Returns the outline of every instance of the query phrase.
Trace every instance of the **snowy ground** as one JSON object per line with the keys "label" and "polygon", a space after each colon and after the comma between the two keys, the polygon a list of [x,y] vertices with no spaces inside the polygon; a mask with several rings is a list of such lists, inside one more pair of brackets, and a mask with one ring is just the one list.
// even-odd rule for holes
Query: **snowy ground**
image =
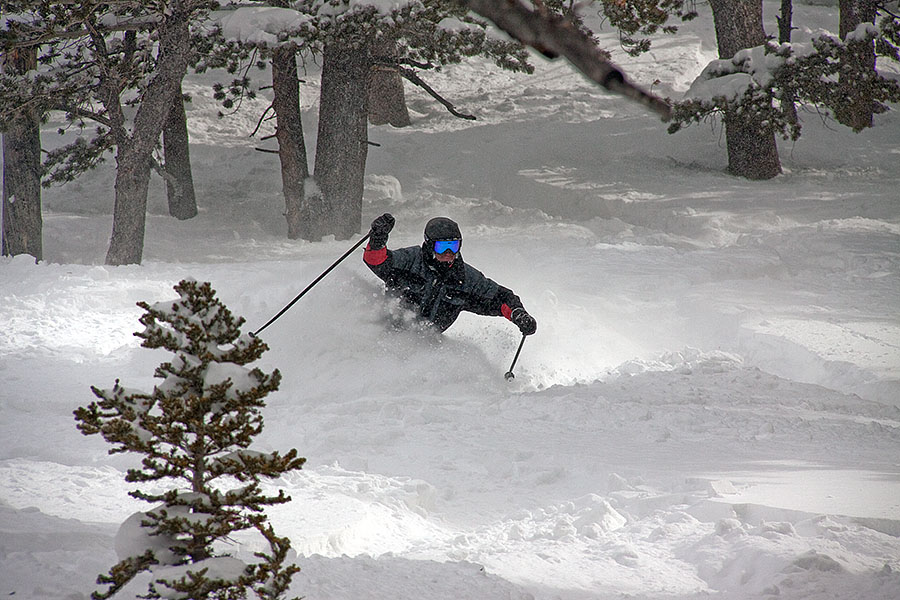
{"label": "snowy ground", "polygon": [[[480,65],[460,66],[428,80],[477,122],[455,120],[425,95],[408,88],[414,123],[408,130],[372,127],[365,220],[389,210],[399,221],[389,245],[419,244],[425,220],[441,213],[462,223],[466,260],[518,293],[540,327],[525,343],[512,383],[503,380],[520,338],[508,321],[466,315],[439,340],[385,327],[386,306],[376,279],[354,255],[262,335],[271,348],[260,366],[284,372],[281,390],[270,397],[260,450],[297,448],[309,461],[305,470],[277,482],[295,501],[270,512],[277,531],[290,537],[298,554],[294,593],[312,599],[447,599],[774,598],[900,598],[900,114],[878,115],[875,129],[855,135],[806,112],[803,139],[780,147],[785,175],[761,184],[729,177],[720,131],[701,127],[670,137],[656,118],[587,84],[564,63],[542,63],[534,76],[511,76]],[[128,497],[123,475],[135,457],[107,455],[103,441],[78,434],[71,412],[92,400],[89,385],[151,388],[153,369],[165,356],[138,347],[138,302],[174,298],[173,285],[186,276],[210,282],[227,305],[255,330],[351,245],[346,242],[305,243],[286,240],[276,162],[247,138],[267,100],[220,122],[203,94],[206,81],[191,80],[191,134],[200,216],[183,224],[165,217],[163,187],[155,181],[143,266],[103,267],[111,225],[112,179],[109,170],[45,194],[45,262],[0,258],[0,595],[22,599],[87,598],[97,575],[116,562],[112,541],[119,523],[145,505]],[[658,42],[649,57],[619,61],[636,81],[677,96],[714,54],[708,15],[680,37]],[[305,91],[307,142],[315,136],[315,73]],[[798,5],[824,27],[837,19],[825,7]],[[232,551],[246,556],[256,548],[237,540]]]}

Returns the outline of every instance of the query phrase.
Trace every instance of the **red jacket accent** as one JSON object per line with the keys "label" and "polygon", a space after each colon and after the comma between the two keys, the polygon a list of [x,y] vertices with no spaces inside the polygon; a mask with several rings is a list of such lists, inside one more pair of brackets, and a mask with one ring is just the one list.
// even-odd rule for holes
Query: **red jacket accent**
{"label": "red jacket accent", "polygon": [[383,247],[376,250],[372,250],[367,243],[363,258],[368,265],[375,266],[382,264],[387,258],[387,248]]}
{"label": "red jacket accent", "polygon": [[505,303],[501,305],[500,310],[502,315],[509,320],[511,320],[511,317],[512,309]]}

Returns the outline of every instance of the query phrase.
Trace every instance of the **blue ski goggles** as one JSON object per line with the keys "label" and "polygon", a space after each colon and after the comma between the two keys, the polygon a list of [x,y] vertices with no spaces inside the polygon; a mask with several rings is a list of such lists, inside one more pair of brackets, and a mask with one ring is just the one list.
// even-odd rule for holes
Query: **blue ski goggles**
{"label": "blue ski goggles", "polygon": [[449,251],[456,255],[459,251],[461,246],[461,240],[457,239],[452,239],[448,240],[437,240],[433,242],[433,249],[436,254],[442,254]]}

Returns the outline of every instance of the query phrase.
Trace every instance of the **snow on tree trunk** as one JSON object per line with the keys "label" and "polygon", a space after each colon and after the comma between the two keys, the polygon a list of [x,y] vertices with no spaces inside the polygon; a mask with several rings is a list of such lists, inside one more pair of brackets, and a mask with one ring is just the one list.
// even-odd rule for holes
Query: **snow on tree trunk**
{"label": "snow on tree trunk", "polygon": [[[725,115],[726,142],[729,162],[729,171],[733,174],[755,180],[771,179],[782,172],[774,132],[765,129],[759,117],[745,112],[739,113],[729,110]],[[766,39],[762,18],[762,0],[711,0],[720,59],[730,59],[740,50],[762,45]]]}
{"label": "snow on tree trunk", "polygon": [[[29,111],[15,117],[2,136],[3,172],[2,195],[2,255],[13,256],[21,254],[29,254],[37,260],[42,260],[41,168],[40,117]],[[32,49],[21,49],[2,55],[2,70],[23,75],[36,67],[36,51]]]}
{"label": "snow on tree trunk", "polygon": [[363,186],[368,147],[367,132],[368,102],[367,80],[371,65],[368,50],[364,44],[329,45],[324,52],[321,83],[319,123],[314,175],[321,193],[318,203],[310,202],[311,239],[318,239],[325,235],[333,234],[337,240],[348,239],[361,231]]}
{"label": "snow on tree trunk", "polygon": [[859,73],[868,72],[875,73],[876,60],[873,40],[847,39],[862,23],[874,23],[876,16],[876,4],[874,0],[840,0],[839,35],[841,40],[847,44],[850,56],[846,65],[842,65],[839,80],[843,95],[847,100],[846,104],[835,111],[835,119],[856,131],[872,126],[875,107],[871,91],[859,84],[868,80]]}
{"label": "snow on tree trunk", "polygon": [[276,115],[276,136],[278,143],[285,204],[285,215],[287,222],[289,239],[309,239],[309,211],[304,202],[304,182],[309,176],[309,172],[300,112],[299,82],[297,74],[296,45],[292,43],[283,45],[275,50],[272,60],[272,76],[274,96],[273,104]]}
{"label": "snow on tree trunk", "polygon": [[198,214],[191,168],[188,130],[181,85],[179,84],[177,93],[173,99],[170,111],[166,119],[163,132],[163,142],[165,162],[165,171],[167,175],[167,193],[169,214],[180,220],[186,220],[192,218]]}

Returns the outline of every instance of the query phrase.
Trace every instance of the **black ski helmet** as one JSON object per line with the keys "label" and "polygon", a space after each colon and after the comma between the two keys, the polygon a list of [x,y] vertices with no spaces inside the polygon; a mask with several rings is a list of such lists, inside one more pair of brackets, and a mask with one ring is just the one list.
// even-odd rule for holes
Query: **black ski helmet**
{"label": "black ski helmet", "polygon": [[428,221],[425,228],[424,235],[426,242],[432,242],[436,240],[446,240],[457,239],[462,240],[462,236],[458,224],[452,220],[446,217],[435,217]]}

